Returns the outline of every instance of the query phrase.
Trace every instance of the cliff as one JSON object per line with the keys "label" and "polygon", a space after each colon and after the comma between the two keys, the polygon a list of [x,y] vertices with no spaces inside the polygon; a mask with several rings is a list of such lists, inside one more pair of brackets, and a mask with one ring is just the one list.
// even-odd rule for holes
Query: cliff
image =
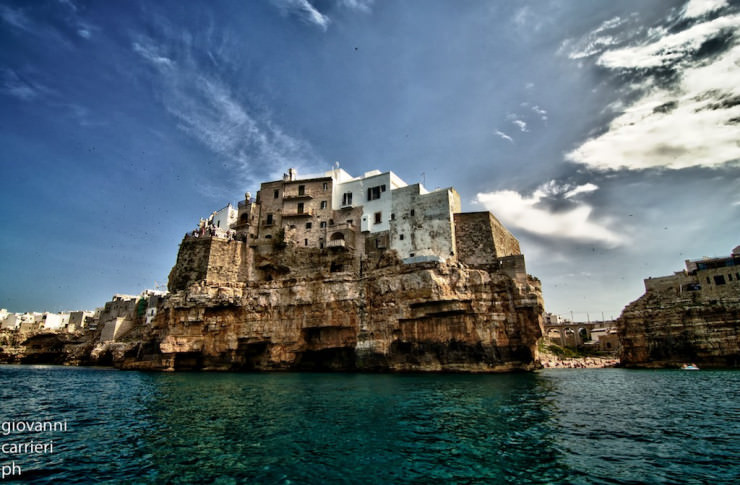
{"label": "cliff", "polygon": [[284,278],[270,281],[229,284],[199,281],[165,299],[152,326],[148,351],[132,351],[119,362],[120,367],[142,369],[274,370],[448,371],[485,372],[534,369],[534,348],[540,333],[541,295],[538,282],[532,281],[522,286],[505,274],[466,267],[462,264],[424,263],[405,265],[397,262],[368,271],[360,277],[349,272],[337,273],[315,271],[309,276]]}
{"label": "cliff", "polygon": [[619,335],[622,347],[621,363],[633,367],[675,367],[692,362],[702,367],[740,367],[740,294],[708,297],[699,291],[680,293],[676,291],[650,289],[637,300],[626,307],[617,321]]}

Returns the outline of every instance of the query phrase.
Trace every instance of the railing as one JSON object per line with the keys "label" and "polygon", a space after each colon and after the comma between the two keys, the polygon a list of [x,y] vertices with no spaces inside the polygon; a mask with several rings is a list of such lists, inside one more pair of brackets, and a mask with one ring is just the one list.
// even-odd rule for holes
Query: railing
{"label": "railing", "polygon": [[284,212],[282,216],[283,218],[298,217],[309,217],[314,215],[314,210],[312,209],[305,209],[304,211],[300,212],[299,211],[293,212]]}
{"label": "railing", "polygon": [[343,239],[339,239],[337,240],[331,240],[327,242],[327,247],[330,248],[345,248],[346,246],[346,241]]}

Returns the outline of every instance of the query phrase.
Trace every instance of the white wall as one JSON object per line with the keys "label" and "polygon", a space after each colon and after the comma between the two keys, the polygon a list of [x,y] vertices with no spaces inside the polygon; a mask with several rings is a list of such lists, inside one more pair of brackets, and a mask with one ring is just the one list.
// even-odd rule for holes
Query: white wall
{"label": "white wall", "polygon": [[402,259],[414,258],[413,261],[430,260],[445,260],[457,258],[454,231],[454,213],[459,211],[459,195],[451,188],[427,192],[419,183],[393,191],[392,212],[395,217],[390,223],[390,248],[395,250]]}
{"label": "white wall", "polygon": [[61,328],[66,324],[64,320],[63,315],[59,314],[49,313],[44,314],[46,317],[44,321],[43,329],[48,330],[57,330]]}
{"label": "white wall", "polygon": [[222,229],[225,230],[229,229],[232,224],[236,223],[238,211],[231,206],[229,203],[227,206],[220,210],[214,213],[213,221],[213,225]]}
{"label": "white wall", "polygon": [[[389,230],[392,207],[392,191],[396,188],[407,185],[392,172],[379,173],[374,171],[365,174],[359,178],[338,184],[333,195],[332,208],[336,210],[342,208],[343,193],[352,192],[352,207],[363,206],[361,225],[361,230],[373,233]],[[379,199],[368,200],[367,193],[369,188],[385,185],[386,191],[381,191]],[[375,223],[375,215],[378,211],[382,214],[380,223]]]}
{"label": "white wall", "polygon": [[19,315],[13,314],[8,314],[2,322],[1,328],[4,330],[9,329],[13,330],[18,328],[21,323],[21,319]]}

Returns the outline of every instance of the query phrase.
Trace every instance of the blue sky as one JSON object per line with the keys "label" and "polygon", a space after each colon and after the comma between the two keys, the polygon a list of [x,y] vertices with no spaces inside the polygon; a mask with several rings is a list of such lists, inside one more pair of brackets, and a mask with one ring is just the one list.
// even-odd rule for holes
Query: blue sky
{"label": "blue sky", "polygon": [[429,188],[455,186],[467,211],[490,210],[519,238],[530,273],[542,279],[546,310],[580,319],[615,316],[643,292],[642,278],[680,271],[685,259],[727,255],[740,240],[740,2],[727,0],[523,1],[442,1],[302,0],[179,2],[45,0],[34,2],[0,0],[0,160],[2,169],[0,305],[12,311],[94,309],[116,293],[133,293],[165,283],[182,237],[198,220],[293,167],[306,174],[327,170],[336,162],[353,175],[372,169],[392,170],[409,183],[424,181]]}

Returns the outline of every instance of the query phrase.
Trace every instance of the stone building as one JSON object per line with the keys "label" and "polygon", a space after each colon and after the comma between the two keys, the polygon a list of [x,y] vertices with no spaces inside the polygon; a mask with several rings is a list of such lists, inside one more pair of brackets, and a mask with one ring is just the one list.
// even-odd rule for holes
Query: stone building
{"label": "stone building", "polygon": [[645,290],[660,292],[670,291],[678,295],[690,295],[694,293],[703,298],[715,298],[725,296],[737,296],[740,292],[740,246],[736,246],[729,257],[707,258],[685,261],[685,269],[674,273],[674,275],[644,279]]}
{"label": "stone building", "polygon": [[[408,264],[434,261],[464,264],[503,272],[524,285],[527,276],[518,241],[490,212],[462,213],[459,194],[452,187],[429,191],[420,184],[408,185],[394,173],[374,170],[355,178],[343,170],[337,168],[321,174],[301,177],[291,168],[281,179],[262,183],[254,200],[248,191],[233,213],[230,205],[214,214],[229,212],[230,225],[225,229],[220,216],[214,215],[183,241],[177,263],[170,274],[169,289],[175,291],[198,281],[229,283],[272,280],[305,271],[316,272],[361,274],[364,268],[376,266],[385,258],[394,257]],[[289,247],[291,256],[279,252]],[[199,239],[198,235],[215,236]],[[231,231],[227,238],[224,230]]]}

